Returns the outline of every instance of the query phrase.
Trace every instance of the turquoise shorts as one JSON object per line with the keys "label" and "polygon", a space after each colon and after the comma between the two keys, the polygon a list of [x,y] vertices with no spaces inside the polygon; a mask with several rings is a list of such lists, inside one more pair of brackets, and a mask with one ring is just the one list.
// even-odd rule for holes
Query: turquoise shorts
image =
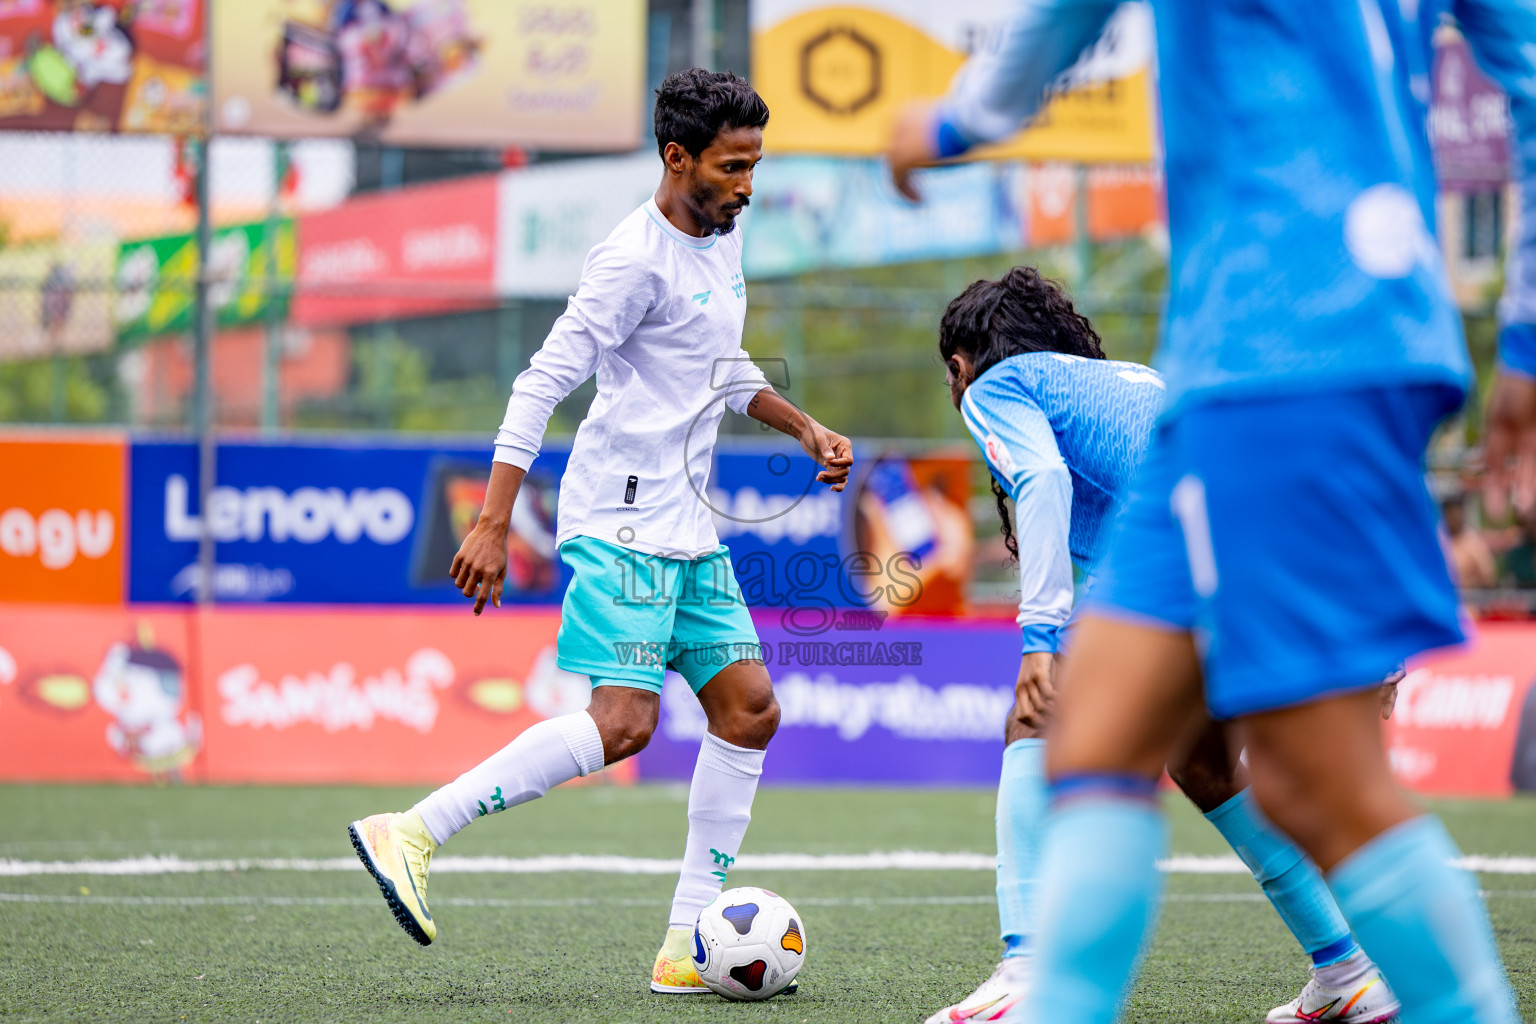
{"label": "turquoise shorts", "polygon": [[762,649],[725,546],[700,559],[671,559],[636,551],[590,537],[578,537],[561,544],[560,555],[575,573],[565,595],[557,641],[557,666],[590,676],[594,685],[620,685],[660,692],[667,667],[681,673],[695,694],[725,666],[741,660],[761,660]]}

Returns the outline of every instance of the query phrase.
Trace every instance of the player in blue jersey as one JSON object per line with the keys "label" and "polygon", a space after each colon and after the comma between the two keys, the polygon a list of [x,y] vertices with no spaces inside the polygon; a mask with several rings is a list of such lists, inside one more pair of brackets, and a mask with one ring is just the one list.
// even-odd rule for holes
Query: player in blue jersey
{"label": "player in blue jersey", "polygon": [[[1454,17],[1480,62],[1510,96],[1526,197],[1536,168],[1536,6],[1526,0],[1360,0],[1356,4],[1286,0],[1160,0],[1154,4],[1169,216],[1170,292],[1160,359],[1169,399],[1119,523],[1091,609],[1080,622],[1052,723],[1048,760],[1052,804],[1044,842],[1035,985],[1006,1021],[1108,1024],[1120,1011],[1154,921],[1162,884],[1154,863],[1167,838],[1153,788],[1168,755],[1198,713],[1241,723],[1257,802],[1320,866],[1353,933],[1389,979],[1411,1024],[1511,1024],[1518,1016],[1474,879],[1449,864],[1457,849],[1438,821],[1420,811],[1392,778],[1378,719],[1375,683],[1405,657],[1462,640],[1457,597],[1437,540],[1438,513],[1423,483],[1423,454],[1433,430],[1465,398],[1471,367],[1433,233],[1435,177],[1425,128],[1434,30]],[[972,63],[938,106],[902,118],[890,154],[895,180],[910,189],[910,168],[1010,134],[1038,109],[1048,84],[1096,37],[1118,5],[1106,0],[1025,0],[997,52]],[[1492,457],[1502,459],[1513,431],[1536,420],[1536,386],[1506,377]],[[1530,372],[1520,329],[1501,336],[1509,369]],[[1529,222],[1520,237],[1523,259],[1534,251]]]}
{"label": "player in blue jersey", "polygon": [[[1106,359],[1097,333],[1060,290],[1031,267],[1017,267],[998,281],[977,281],[950,304],[941,322],[939,344],[952,397],[990,470],[1006,544],[1019,562],[1022,651],[1015,708],[1009,718],[997,809],[998,903],[1005,954],[994,973],[968,997],[930,1016],[927,1024],[995,1020],[1019,1002],[1031,985],[1040,834],[1046,807],[1045,739],[1063,635],[1074,601],[1073,566],[1090,581],[1102,559],[1115,512],[1140,463],[1164,400],[1162,377],[1143,365]],[[1327,1018],[1358,1024],[1378,1024],[1396,1015],[1399,1006],[1374,965],[1355,943],[1317,869],[1294,844],[1270,826],[1256,807],[1220,725],[1211,724],[1189,748],[1173,753],[1168,772],[1248,865],[1313,962],[1313,976],[1301,995],[1267,1015],[1271,1024],[1300,1024],[1302,1008],[1334,1001],[1341,1011]]]}

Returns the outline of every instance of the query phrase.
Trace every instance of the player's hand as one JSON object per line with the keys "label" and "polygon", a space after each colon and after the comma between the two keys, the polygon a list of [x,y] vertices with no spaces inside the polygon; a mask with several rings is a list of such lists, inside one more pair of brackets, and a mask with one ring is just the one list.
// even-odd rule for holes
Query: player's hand
{"label": "player's hand", "polygon": [[1502,520],[1507,513],[1511,499],[1517,508],[1529,507],[1536,496],[1536,380],[1504,370],[1497,378],[1488,401],[1485,419],[1484,452],[1484,508],[1491,519]]}
{"label": "player's hand", "polygon": [[1046,727],[1053,707],[1055,656],[1048,652],[1031,652],[1023,656],[1016,685],[1016,701],[1007,723],[1005,739],[1010,744],[1018,739],[1040,736]]}
{"label": "player's hand", "polygon": [[464,540],[450,567],[450,574],[465,597],[474,600],[474,615],[480,615],[488,600],[499,609],[508,564],[507,547],[507,523],[498,524],[482,518]]}
{"label": "player's hand", "polygon": [[938,157],[933,148],[933,122],[935,106],[932,102],[920,102],[907,105],[898,115],[894,124],[887,154],[893,185],[908,200],[919,203],[923,198],[912,181],[912,173],[916,168],[933,164]]}
{"label": "player's hand", "polygon": [[816,480],[830,485],[831,490],[839,492],[845,488],[853,462],[850,439],[824,427],[807,415],[799,438],[806,453],[825,469],[817,474]]}

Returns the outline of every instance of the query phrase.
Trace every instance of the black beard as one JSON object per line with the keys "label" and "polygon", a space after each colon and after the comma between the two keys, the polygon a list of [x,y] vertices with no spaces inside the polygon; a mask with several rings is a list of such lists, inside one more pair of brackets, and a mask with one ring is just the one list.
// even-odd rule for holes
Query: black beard
{"label": "black beard", "polygon": [[[719,222],[712,221],[704,212],[706,205],[712,201],[713,197],[709,189],[701,183],[690,192],[689,212],[695,221],[702,230],[715,235],[725,235],[734,231],[736,224],[736,216],[729,216]],[[744,197],[741,201],[741,208],[745,209],[749,204],[749,200]]]}

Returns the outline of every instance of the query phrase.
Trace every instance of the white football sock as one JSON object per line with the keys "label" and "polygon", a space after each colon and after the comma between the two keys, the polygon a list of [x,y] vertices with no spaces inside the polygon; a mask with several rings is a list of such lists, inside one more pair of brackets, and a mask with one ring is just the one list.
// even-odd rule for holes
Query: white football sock
{"label": "white football sock", "polygon": [[604,762],[602,740],[594,721],[585,710],[535,724],[495,754],[420,801],[415,807],[436,843],[442,843],[477,818],[541,797],[553,786],[600,769]]}
{"label": "white football sock", "polygon": [[751,807],[766,751],[737,747],[706,732],[690,787],[688,811],[689,828],[682,868],[669,915],[669,927],[693,927],[701,911],[721,892],[727,873],[736,858],[750,818]]}
{"label": "white football sock", "polygon": [[1314,968],[1313,972],[1320,985],[1332,989],[1346,988],[1358,982],[1375,969],[1375,965],[1362,950],[1357,949],[1353,955],[1339,962],[1322,967]]}

